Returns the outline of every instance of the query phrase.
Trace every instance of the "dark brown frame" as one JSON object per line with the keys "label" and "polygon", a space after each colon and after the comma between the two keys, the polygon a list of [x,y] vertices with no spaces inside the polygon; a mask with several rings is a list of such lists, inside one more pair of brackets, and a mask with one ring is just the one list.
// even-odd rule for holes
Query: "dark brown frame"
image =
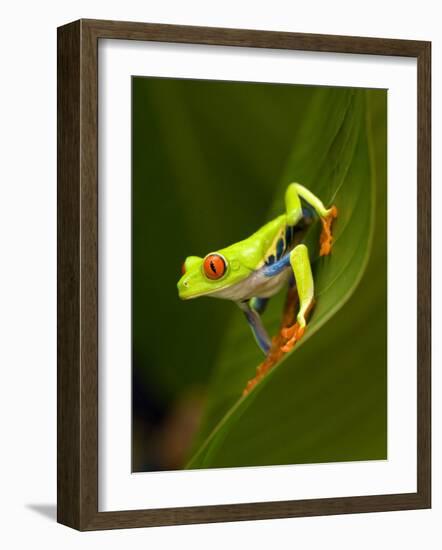
{"label": "dark brown frame", "polygon": [[[80,20],[58,28],[58,461],[58,522],[80,530],[122,528],[352,513],[429,508],[431,504],[430,346],[431,342],[430,218],[431,120],[431,42],[277,32],[91,20]],[[97,178],[98,134],[97,118],[98,102],[98,40],[102,38],[312,51],[416,57],[418,69],[418,195],[418,333],[417,440],[418,444],[416,493],[241,504],[107,512],[98,512],[98,199]]]}

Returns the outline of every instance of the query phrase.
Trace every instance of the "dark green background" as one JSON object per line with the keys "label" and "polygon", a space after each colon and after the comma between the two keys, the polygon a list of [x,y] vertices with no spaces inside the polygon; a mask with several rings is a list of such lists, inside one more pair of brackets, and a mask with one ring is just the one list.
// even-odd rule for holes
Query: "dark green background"
{"label": "dark green background", "polygon": [[[204,439],[204,428],[195,436],[201,416],[207,420],[210,402],[210,386],[218,359],[225,333],[242,315],[231,302],[203,298],[187,302],[178,300],[176,285],[184,258],[191,253],[200,256],[246,237],[266,221],[275,201],[275,193],[287,168],[297,134],[314,102],[318,88],[305,86],[134,77],[133,83],[133,467],[135,471],[181,468]],[[333,353],[333,346],[348,347],[350,365],[357,363],[358,369],[337,373],[335,382],[327,380],[326,392],[334,391],[336,401],[347,398],[349,391],[357,401],[359,392],[373,396],[345,442],[336,440],[335,450],[324,433],[325,444],[298,455],[284,454],[284,440],[271,456],[260,461],[260,445],[253,451],[254,461],[228,450],[242,445],[241,438],[226,447],[213,466],[224,466],[380,458],[386,456],[386,91],[368,91],[371,106],[377,192],[375,241],[366,271],[357,291],[336,317],[321,329],[327,335],[317,344],[319,353]],[[377,340],[371,356],[360,356],[345,338],[345,326],[358,323],[369,339],[375,333]],[[271,408],[279,393],[269,391],[262,407]],[[251,366],[252,372],[262,358],[257,347]],[[370,299],[378,304],[374,312],[365,310]],[[333,89],[335,99],[349,90]],[[278,426],[274,423],[262,428],[273,431]],[[290,418],[277,418],[278,422],[290,423]],[[320,408],[321,395],[313,392]],[[318,388],[322,387],[318,370]],[[240,350],[226,350],[234,355]],[[232,403],[226,403],[224,414]]]}

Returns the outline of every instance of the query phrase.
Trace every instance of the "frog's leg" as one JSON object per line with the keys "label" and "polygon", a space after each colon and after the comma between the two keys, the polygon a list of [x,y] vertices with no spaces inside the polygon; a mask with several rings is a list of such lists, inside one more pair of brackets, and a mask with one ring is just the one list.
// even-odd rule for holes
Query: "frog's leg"
{"label": "frog's leg", "polygon": [[293,183],[287,187],[285,195],[286,214],[287,226],[294,226],[302,219],[303,215],[302,204],[301,205],[300,195],[297,190],[297,184]]}
{"label": "frog's leg", "polygon": [[268,300],[268,298],[253,297],[250,301],[250,307],[254,310],[259,314],[262,314],[265,310],[267,306]]}
{"label": "frog's leg", "polygon": [[281,334],[287,341],[280,349],[286,353],[291,350],[294,345],[303,335],[305,331],[307,322],[307,317],[314,303],[314,285],[310,262],[307,247],[303,244],[298,244],[290,254],[290,263],[294,273],[297,291],[299,298],[299,311],[296,318],[296,322],[292,326],[281,329]]}
{"label": "frog's leg", "polygon": [[337,218],[338,212],[336,206],[332,206],[327,210],[321,200],[305,187],[296,183],[292,183],[287,187],[286,196],[287,223],[291,225],[294,219],[296,224],[302,217],[302,209],[299,197],[306,201],[310,205],[311,205],[321,219],[322,226],[322,230],[320,238],[320,256],[328,255],[331,251],[332,239],[331,227],[334,219]]}
{"label": "frog's leg", "polygon": [[270,350],[262,363],[257,367],[256,374],[253,378],[248,381],[242,395],[247,395],[253,388],[279,361],[284,354],[284,351],[280,348],[285,344],[287,339],[282,336],[281,329],[282,329],[287,327],[293,323],[295,318],[295,310],[297,310],[298,300],[298,296],[296,287],[294,284],[290,284],[288,289],[280,331],[272,340]]}
{"label": "frog's leg", "polygon": [[271,346],[271,342],[267,332],[262,322],[261,318],[259,314],[256,310],[251,307],[248,301],[238,302],[237,303],[240,308],[244,313],[249,324],[252,330],[254,336],[259,346],[264,353],[267,354]]}

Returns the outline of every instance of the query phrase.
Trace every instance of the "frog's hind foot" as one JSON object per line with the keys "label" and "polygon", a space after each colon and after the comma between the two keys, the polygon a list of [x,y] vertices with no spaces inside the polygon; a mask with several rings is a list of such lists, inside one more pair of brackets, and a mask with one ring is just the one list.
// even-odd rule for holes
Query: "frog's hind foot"
{"label": "frog's hind foot", "polygon": [[332,247],[332,243],[333,239],[332,234],[332,226],[333,222],[338,216],[338,209],[334,205],[329,209],[329,213],[325,217],[321,217],[322,229],[320,237],[320,249],[319,256],[325,256],[330,254]]}
{"label": "frog's hind foot", "polygon": [[242,394],[243,396],[247,395],[266,374],[270,370],[276,365],[283,356],[284,352],[282,348],[286,341],[286,339],[283,335],[282,331],[289,325],[294,322],[295,316],[295,311],[299,301],[298,294],[295,286],[291,286],[288,291],[284,308],[283,316],[280,329],[277,335],[272,338],[270,349],[265,359],[257,368],[255,377],[249,380]]}
{"label": "frog's hind foot", "polygon": [[281,350],[281,346],[280,339],[279,335],[272,339],[272,343],[271,348],[266,358],[257,368],[255,376],[247,382],[246,386],[243,391],[242,395],[244,396],[248,394],[256,385],[256,384],[262,380],[268,371],[276,365],[283,354]]}
{"label": "frog's hind foot", "polygon": [[264,361],[257,367],[256,374],[253,378],[248,381],[242,395],[244,396],[248,394],[280,360],[284,355],[292,349],[295,344],[302,336],[304,334],[305,328],[301,328],[297,321],[295,324],[289,327],[282,327],[277,335],[272,340],[270,351]]}

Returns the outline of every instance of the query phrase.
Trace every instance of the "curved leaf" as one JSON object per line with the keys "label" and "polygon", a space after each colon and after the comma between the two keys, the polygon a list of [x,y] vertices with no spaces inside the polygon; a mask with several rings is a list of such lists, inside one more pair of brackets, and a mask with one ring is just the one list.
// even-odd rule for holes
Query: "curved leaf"
{"label": "curved leaf", "polygon": [[[329,204],[336,203],[340,215],[334,227],[335,243],[331,257],[316,259],[315,251],[319,227],[310,232],[308,242],[314,261],[313,265],[317,303],[304,338],[245,398],[240,397],[247,380],[251,378],[262,358],[240,313],[235,317],[227,331],[211,385],[205,415],[188,468],[260,465],[379,458],[385,455],[385,415],[384,394],[372,380],[373,372],[383,388],[385,365],[381,360],[371,372],[359,358],[382,357],[385,349],[385,315],[379,315],[379,306],[385,298],[382,281],[369,292],[358,292],[348,301],[360,281],[368,262],[374,228],[375,167],[370,162],[367,122],[370,118],[364,90],[318,88],[302,125],[295,134],[293,152],[283,176],[275,187],[275,200],[268,217],[283,211],[284,188],[291,180],[303,183]],[[277,298],[264,318],[272,334],[277,330],[281,313],[281,297]]]}

